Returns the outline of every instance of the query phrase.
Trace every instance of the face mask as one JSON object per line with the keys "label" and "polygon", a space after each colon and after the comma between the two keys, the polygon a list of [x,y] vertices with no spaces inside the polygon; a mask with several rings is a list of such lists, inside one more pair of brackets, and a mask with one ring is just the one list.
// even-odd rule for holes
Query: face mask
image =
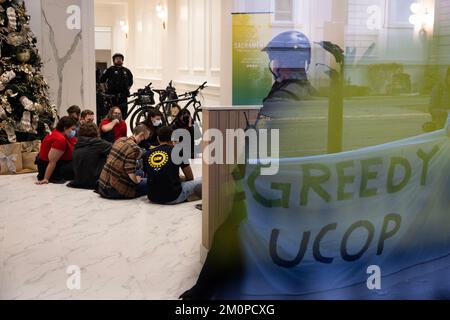
{"label": "face mask", "polygon": [[154,127],[158,127],[162,125],[162,120],[152,120],[152,123]]}
{"label": "face mask", "polygon": [[112,118],[113,120],[117,120],[121,121],[122,120],[122,116],[120,115],[113,115]]}
{"label": "face mask", "polygon": [[74,138],[76,135],[76,130],[73,130],[68,134],[65,135],[70,139]]}

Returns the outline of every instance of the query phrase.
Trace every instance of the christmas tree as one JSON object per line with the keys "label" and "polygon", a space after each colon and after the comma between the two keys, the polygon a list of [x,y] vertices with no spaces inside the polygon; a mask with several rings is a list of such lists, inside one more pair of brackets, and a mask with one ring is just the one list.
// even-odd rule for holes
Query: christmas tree
{"label": "christmas tree", "polygon": [[0,144],[4,144],[41,139],[53,128],[57,117],[56,109],[50,105],[48,97],[48,86],[41,73],[42,63],[36,46],[37,40],[29,26],[30,18],[27,14],[23,1],[15,0],[0,0],[0,111]]}

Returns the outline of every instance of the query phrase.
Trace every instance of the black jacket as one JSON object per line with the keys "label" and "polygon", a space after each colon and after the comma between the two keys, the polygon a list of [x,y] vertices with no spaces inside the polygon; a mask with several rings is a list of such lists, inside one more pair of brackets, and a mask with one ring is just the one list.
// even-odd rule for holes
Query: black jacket
{"label": "black jacket", "polygon": [[110,94],[121,95],[125,97],[129,95],[129,89],[133,84],[133,76],[130,70],[124,67],[111,66],[111,67],[107,69],[100,79],[100,83],[107,83],[107,93]]}
{"label": "black jacket", "polygon": [[98,138],[94,138],[80,137],[74,148],[72,161],[75,175],[75,179],[69,184],[69,187],[87,189],[94,189],[112,147],[112,144]]}
{"label": "black jacket", "polygon": [[281,82],[275,82],[272,87],[268,95],[263,102],[263,107],[261,110],[261,115],[274,119],[286,117],[287,118],[296,116],[299,108],[303,105],[305,100],[310,100],[318,94],[307,79],[289,79]]}

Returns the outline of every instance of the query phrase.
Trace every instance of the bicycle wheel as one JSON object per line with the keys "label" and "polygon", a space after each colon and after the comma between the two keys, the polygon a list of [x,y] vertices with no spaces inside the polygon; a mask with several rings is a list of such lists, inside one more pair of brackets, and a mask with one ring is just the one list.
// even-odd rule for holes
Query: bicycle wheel
{"label": "bicycle wheel", "polygon": [[[146,107],[140,107],[133,113],[130,119],[130,127],[131,131],[133,131],[135,127],[144,121],[145,121],[146,115],[147,115],[147,111]],[[145,118],[142,120],[140,119]]]}

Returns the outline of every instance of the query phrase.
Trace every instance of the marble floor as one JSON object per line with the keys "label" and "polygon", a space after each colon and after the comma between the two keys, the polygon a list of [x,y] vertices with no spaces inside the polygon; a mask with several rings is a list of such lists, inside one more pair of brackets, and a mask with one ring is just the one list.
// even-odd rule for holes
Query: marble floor
{"label": "marble floor", "polygon": [[[202,266],[200,262],[201,232],[201,212],[194,208],[196,203],[188,203],[176,206],[163,206],[151,204],[144,198],[128,201],[110,201],[101,199],[91,191],[74,190],[62,185],[34,186],[35,174],[31,175],[0,176],[0,299],[175,299],[194,284]],[[69,290],[67,283],[74,284],[74,278],[67,272],[69,266],[78,266],[81,271],[81,289]],[[199,172],[198,167],[193,170]]]}

